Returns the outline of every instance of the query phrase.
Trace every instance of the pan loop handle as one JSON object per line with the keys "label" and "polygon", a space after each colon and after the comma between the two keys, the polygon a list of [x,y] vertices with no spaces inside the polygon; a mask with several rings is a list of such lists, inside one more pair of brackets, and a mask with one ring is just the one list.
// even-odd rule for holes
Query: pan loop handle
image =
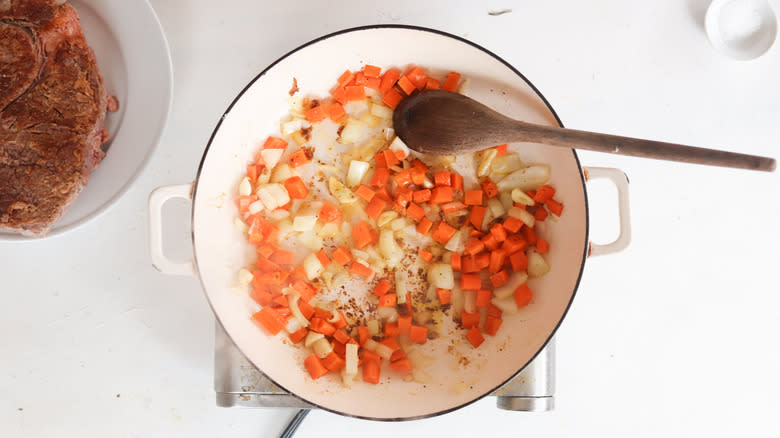
{"label": "pan loop handle", "polygon": [[182,262],[175,262],[169,259],[163,252],[162,231],[162,207],[169,200],[175,198],[179,198],[191,200],[191,196],[192,184],[181,184],[158,187],[150,195],[148,203],[149,213],[149,243],[152,262],[153,266],[162,273],[170,275],[184,275],[191,276],[195,274],[194,265],[192,259]]}
{"label": "pan loop handle", "polygon": [[616,187],[618,196],[618,203],[619,221],[620,227],[618,236],[613,242],[605,244],[598,244],[590,242],[589,256],[600,256],[618,252],[623,250],[630,244],[631,238],[631,228],[630,217],[628,177],[622,170],[614,168],[592,167],[586,167],[585,170],[587,180],[602,178],[610,180]]}

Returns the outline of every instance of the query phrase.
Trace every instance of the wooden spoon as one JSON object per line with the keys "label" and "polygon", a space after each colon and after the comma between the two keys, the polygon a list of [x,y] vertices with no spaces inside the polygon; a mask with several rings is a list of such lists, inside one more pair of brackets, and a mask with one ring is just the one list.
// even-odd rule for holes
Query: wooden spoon
{"label": "wooden spoon", "polygon": [[394,111],[393,121],[396,134],[412,149],[425,154],[452,155],[472,153],[490,146],[512,142],[527,142],[647,158],[773,172],[776,167],[775,159],[771,158],[675,144],[533,124],[511,119],[466,96],[441,90],[430,90],[420,92],[402,100]]}

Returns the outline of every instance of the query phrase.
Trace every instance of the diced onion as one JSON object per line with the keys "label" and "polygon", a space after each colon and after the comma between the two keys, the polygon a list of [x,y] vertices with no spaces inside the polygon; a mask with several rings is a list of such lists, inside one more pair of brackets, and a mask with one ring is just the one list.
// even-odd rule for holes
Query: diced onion
{"label": "diced onion", "polygon": [[339,232],[339,225],[334,222],[329,222],[331,223],[324,224],[317,233],[318,236],[322,238],[332,238],[337,236]]}
{"label": "diced onion", "polygon": [[390,140],[395,136],[395,132],[393,128],[388,127],[383,129],[384,138],[389,141]]}
{"label": "diced onion", "polygon": [[428,282],[438,288],[447,289],[452,289],[454,285],[454,274],[451,265],[439,263],[431,265],[428,274]]}
{"label": "diced onion", "polygon": [[348,343],[345,347],[345,374],[355,376],[358,370],[358,344]]}
{"label": "diced onion", "polygon": [[252,188],[251,183],[248,177],[244,177],[239,184],[239,195],[242,196],[247,196],[251,195],[252,191]]}
{"label": "diced onion", "polygon": [[533,215],[527,211],[517,207],[513,207],[508,210],[508,215],[517,219],[519,219],[526,225],[530,228],[533,228],[535,223],[535,219]]}
{"label": "diced onion", "polygon": [[406,278],[401,270],[396,270],[394,274],[395,286],[397,297],[398,303],[401,304],[405,303],[406,299],[406,295],[408,291],[407,288]]}
{"label": "diced onion", "polygon": [[252,273],[247,269],[245,268],[241,268],[238,273],[238,276],[239,284],[244,285],[249,285],[252,281],[254,277]]}
{"label": "diced onion", "polygon": [[317,235],[314,230],[311,230],[300,233],[297,237],[300,242],[308,249],[313,252],[317,252],[321,250],[323,246],[323,239]]}
{"label": "diced onion", "polygon": [[319,260],[314,253],[311,253],[305,257],[303,261],[303,266],[307,277],[309,281],[316,279],[323,272],[324,268]]}
{"label": "diced onion", "polygon": [[515,171],[498,181],[496,184],[499,191],[505,191],[517,188],[525,191],[535,189],[546,183],[550,177],[550,168],[546,165],[533,165],[528,167]]}
{"label": "diced onion", "polygon": [[487,175],[490,171],[491,165],[497,154],[497,150],[495,148],[491,148],[481,152],[481,160],[479,165],[477,169],[477,177],[482,177]]}
{"label": "diced onion", "polygon": [[370,319],[372,320],[368,320],[366,324],[369,330],[370,337],[371,336],[379,336],[380,334],[380,330],[379,321],[375,319]]}
{"label": "diced onion", "polygon": [[293,294],[288,297],[288,303],[291,313],[296,321],[303,327],[309,327],[309,320],[307,320],[300,310],[298,304],[300,298],[298,294]]}
{"label": "diced onion", "polygon": [[520,271],[514,273],[511,278],[510,282],[506,284],[494,289],[493,293],[494,297],[499,298],[504,298],[510,296],[512,296],[516,288],[520,285],[526,282],[528,278],[528,274],[524,271]]}
{"label": "diced onion", "polygon": [[522,190],[518,188],[516,188],[511,191],[511,197],[514,202],[522,204],[522,205],[531,206],[535,205],[535,201],[528,195]]}
{"label": "diced onion", "polygon": [[375,350],[376,354],[380,356],[381,358],[389,361],[393,353],[393,350],[389,347],[383,344],[378,344]]}
{"label": "diced onion", "polygon": [[380,344],[372,339],[370,338],[363,343],[362,348],[363,348],[369,351],[375,352],[377,348]]}
{"label": "diced onion", "polygon": [[423,187],[427,189],[431,189],[434,188],[434,183],[426,176],[423,182]]}
{"label": "diced onion", "polygon": [[269,210],[273,210],[283,206],[290,202],[290,198],[286,189],[282,184],[276,183],[270,183],[259,186],[256,192],[260,198],[265,208]]}
{"label": "diced onion", "polygon": [[312,230],[317,222],[317,215],[305,215],[299,214],[294,217],[292,227],[294,231],[302,232]]}
{"label": "diced onion", "polygon": [[389,148],[394,152],[400,152],[403,156],[404,159],[409,156],[410,150],[406,144],[398,137],[396,136],[391,143]]}
{"label": "diced onion", "polygon": [[271,177],[271,182],[276,183],[282,183],[294,175],[290,167],[287,163],[281,163],[276,166],[273,171]]}
{"label": "diced onion", "polygon": [[330,176],[328,183],[329,191],[340,203],[345,204],[350,204],[354,203],[358,200],[355,194],[350,190],[340,181],[336,177]]}
{"label": "diced onion", "polygon": [[496,198],[492,198],[487,201],[487,205],[490,210],[495,218],[499,218],[503,216],[506,212],[503,205],[500,200],[501,199]]}
{"label": "diced onion", "polygon": [[379,243],[379,249],[387,264],[391,267],[395,267],[403,258],[404,252],[396,242],[392,231],[386,229],[380,230]]}
{"label": "diced onion", "polygon": [[377,224],[380,228],[385,226],[398,217],[398,213],[392,210],[382,212],[377,220]]}
{"label": "diced onion", "polygon": [[398,318],[398,313],[395,307],[379,307],[377,310],[377,315],[382,321],[389,322],[395,322]]}
{"label": "diced onion", "polygon": [[248,212],[252,215],[256,214],[263,210],[264,208],[263,202],[259,200],[252,203],[248,206]]}
{"label": "diced onion", "polygon": [[322,338],[313,343],[312,348],[314,352],[319,358],[323,358],[327,356],[333,352],[333,346],[326,338]]}
{"label": "diced onion", "polygon": [[530,277],[540,277],[546,274],[550,271],[550,267],[543,257],[543,256],[538,253],[534,251],[530,251],[527,253],[528,259],[528,265],[527,272]]}
{"label": "diced onion", "polygon": [[453,312],[453,316],[460,317],[465,303],[465,299],[463,289],[462,291],[459,286],[455,287],[451,290],[451,303]]}
{"label": "diced onion", "polygon": [[346,178],[346,185],[349,187],[355,187],[361,184],[361,182],[363,179],[370,166],[368,162],[356,160],[352,160],[349,165],[349,166]]}
{"label": "diced onion", "polygon": [[261,156],[265,165],[269,169],[273,169],[277,165],[281,158],[284,152],[284,149],[263,149],[261,152]]}
{"label": "diced onion", "polygon": [[281,130],[284,135],[289,135],[293,133],[302,129],[304,120],[302,119],[293,119],[293,120],[286,122],[282,124],[282,128]]}
{"label": "diced onion", "polygon": [[302,326],[299,321],[295,318],[291,318],[287,320],[287,323],[285,327],[285,331],[289,333],[294,333],[302,328]]}
{"label": "diced onion", "polygon": [[277,209],[268,213],[268,218],[274,222],[282,220],[290,217],[290,213],[288,210],[282,209]]}
{"label": "diced onion", "polygon": [[513,313],[517,313],[518,309],[514,296],[511,295],[503,298],[493,298],[490,302],[493,304],[504,312],[512,314]]}
{"label": "diced onion", "polygon": [[406,219],[402,217],[400,218],[395,219],[390,223],[390,227],[393,231],[397,231],[404,228],[407,224]]}
{"label": "diced onion", "polygon": [[350,118],[346,123],[340,134],[340,142],[344,144],[352,144],[360,137],[364,130],[366,125],[359,120]]}
{"label": "diced onion", "polygon": [[306,347],[310,347],[316,342],[324,338],[323,334],[312,331],[309,331],[304,341],[304,346]]}
{"label": "diced onion", "polygon": [[385,119],[392,119],[393,115],[393,110],[385,105],[375,103],[371,105],[370,113],[380,118]]}
{"label": "diced onion", "polygon": [[491,167],[492,174],[506,175],[524,167],[524,164],[516,153],[508,153],[494,158]]}
{"label": "diced onion", "polygon": [[451,239],[445,244],[445,249],[452,252],[463,252],[465,248],[465,245],[469,238],[469,231],[468,227],[463,227],[460,231],[455,233]]}
{"label": "diced onion", "polygon": [[243,233],[247,233],[249,228],[247,224],[242,220],[238,217],[237,216],[234,220],[234,224],[237,230]]}

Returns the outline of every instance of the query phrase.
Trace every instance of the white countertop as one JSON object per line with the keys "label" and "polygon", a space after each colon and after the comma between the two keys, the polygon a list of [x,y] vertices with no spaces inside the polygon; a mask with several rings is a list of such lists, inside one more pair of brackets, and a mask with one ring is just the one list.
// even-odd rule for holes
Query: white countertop
{"label": "white countertop", "polygon": [[[38,242],[0,243],[3,306],[0,315],[0,437],[88,436],[155,437],[268,437],[278,435],[293,410],[216,409],[213,388],[213,318],[196,278],[164,277],[153,269],[148,256],[146,198],[156,186],[191,181],[215,122],[240,89],[273,60],[310,39],[343,28],[376,23],[416,24],[451,32],[489,48],[524,73],[551,102],[566,126],[780,157],[780,43],[759,60],[738,63],[712,51],[701,28],[707,0],[498,2],[394,1],[285,2],[152,0],[170,41],[175,75],[174,107],[159,148],[135,185],[101,217],[63,236]],[[622,253],[589,261],[575,302],[559,333],[556,409],[548,413],[515,413],[496,410],[492,397],[442,417],[407,423],[389,424],[355,420],[320,412],[312,413],[299,429],[299,437],[475,436],[506,431],[517,436],[778,436],[780,400],[780,296],[776,280],[780,259],[780,175],[581,153],[583,165],[620,167],[631,179],[633,243]],[[616,225],[614,191],[608,184],[591,184],[592,238],[603,241],[614,235]],[[187,205],[181,202],[168,207],[169,253],[181,258],[189,255]],[[487,11],[511,8],[512,13],[490,17]]]}

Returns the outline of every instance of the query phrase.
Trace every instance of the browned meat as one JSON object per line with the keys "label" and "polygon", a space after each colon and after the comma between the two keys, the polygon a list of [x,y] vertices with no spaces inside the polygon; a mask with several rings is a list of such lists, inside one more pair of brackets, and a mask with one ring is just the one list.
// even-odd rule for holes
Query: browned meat
{"label": "browned meat", "polygon": [[30,236],[44,236],[81,193],[93,169],[97,166],[104,155],[100,148],[107,138],[104,121],[108,99],[94,54],[85,40],[76,11],[69,3],[58,0],[0,0],[0,230],[9,230]]}

